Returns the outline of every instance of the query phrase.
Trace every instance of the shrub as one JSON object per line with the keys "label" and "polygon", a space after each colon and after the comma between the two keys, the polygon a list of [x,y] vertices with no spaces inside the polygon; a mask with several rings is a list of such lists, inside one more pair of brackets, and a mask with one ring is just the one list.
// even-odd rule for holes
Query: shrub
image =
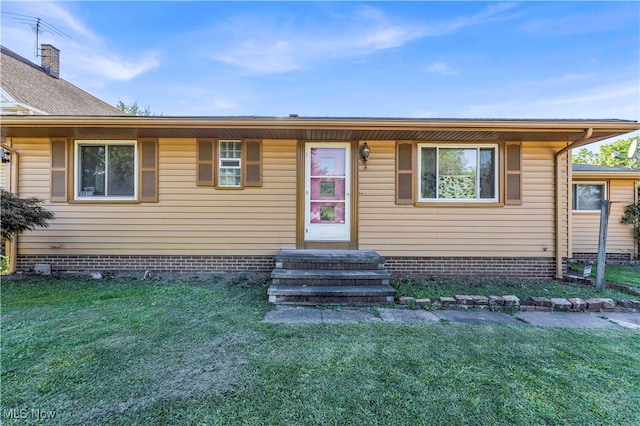
{"label": "shrub", "polygon": [[640,201],[635,205],[628,205],[625,210],[625,213],[620,221],[623,223],[633,224],[636,242],[640,251]]}
{"label": "shrub", "polygon": [[48,221],[54,220],[54,214],[41,206],[44,201],[37,198],[20,198],[13,194],[5,190],[1,190],[0,198],[1,224],[1,239],[4,241],[11,241],[13,237],[27,230],[33,230],[37,228],[44,228],[48,227]]}

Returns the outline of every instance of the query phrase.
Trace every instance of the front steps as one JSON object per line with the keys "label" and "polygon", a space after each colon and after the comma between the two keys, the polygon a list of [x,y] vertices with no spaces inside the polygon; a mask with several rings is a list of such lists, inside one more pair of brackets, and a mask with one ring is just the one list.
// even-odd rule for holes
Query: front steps
{"label": "front steps", "polygon": [[393,303],[396,292],[389,284],[390,273],[384,269],[384,258],[374,251],[366,250],[281,250],[275,257],[276,266],[271,275],[272,283],[268,290],[269,302],[279,304],[313,305],[332,304],[384,304]]}

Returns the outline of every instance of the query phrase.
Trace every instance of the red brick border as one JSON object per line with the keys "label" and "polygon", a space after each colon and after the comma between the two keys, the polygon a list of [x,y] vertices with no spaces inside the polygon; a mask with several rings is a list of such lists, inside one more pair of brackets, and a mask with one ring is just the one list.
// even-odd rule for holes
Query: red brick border
{"label": "red brick border", "polygon": [[[142,271],[146,270],[159,271],[193,272],[269,272],[275,268],[274,256],[208,256],[202,255],[160,256],[110,255],[35,255],[31,256],[18,256],[17,261],[17,271],[32,271],[35,264],[50,264],[53,271]],[[393,278],[505,278],[529,280],[546,280],[555,278],[555,262],[553,258],[516,258],[494,257],[487,258],[475,257],[386,257],[385,267],[391,273]],[[563,261],[563,270],[566,274],[566,261]]]}

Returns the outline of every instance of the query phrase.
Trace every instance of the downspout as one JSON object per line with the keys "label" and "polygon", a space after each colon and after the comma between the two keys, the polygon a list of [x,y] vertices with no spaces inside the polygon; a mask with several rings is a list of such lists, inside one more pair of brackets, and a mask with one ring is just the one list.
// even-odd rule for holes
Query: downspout
{"label": "downspout", "polygon": [[593,133],[593,128],[585,129],[584,135],[574,142],[564,147],[555,154],[555,224],[555,252],[556,274],[557,279],[563,279],[562,248],[561,233],[562,225],[562,207],[561,184],[561,180],[562,176],[560,164],[560,157],[572,149],[587,144]]}
{"label": "downspout", "polygon": [[[638,206],[640,195],[640,190],[638,189],[640,185],[640,181],[636,180],[635,182],[634,180],[634,204]],[[635,260],[640,258],[640,236],[637,236],[635,240],[634,255]]]}
{"label": "downspout", "polygon": [[[9,145],[5,143],[0,143],[0,146],[7,151],[11,153],[11,158],[9,164],[9,186],[8,191],[18,196],[18,174],[19,154]],[[16,271],[16,264],[17,244],[18,236],[14,235],[13,239],[9,242],[5,242],[8,256],[9,254],[9,263],[8,267],[10,275]],[[10,137],[8,142],[11,142]]]}

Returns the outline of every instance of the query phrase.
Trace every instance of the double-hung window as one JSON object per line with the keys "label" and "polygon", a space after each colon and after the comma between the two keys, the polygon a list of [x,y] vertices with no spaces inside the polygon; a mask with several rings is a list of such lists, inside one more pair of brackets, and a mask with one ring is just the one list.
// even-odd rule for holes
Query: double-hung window
{"label": "double-hung window", "polygon": [[224,187],[241,187],[242,185],[241,179],[242,161],[242,142],[238,140],[220,140],[218,144],[219,148],[219,161],[218,170],[219,186]]}
{"label": "double-hung window", "polygon": [[76,141],[75,154],[75,179],[74,198],[78,200],[93,199],[136,200],[138,180],[136,140],[88,141]]}
{"label": "double-hung window", "polygon": [[158,171],[158,143],[156,139],[146,138],[138,140],[79,140],[71,141],[64,138],[52,138],[50,142],[50,201],[55,203],[72,202],[158,202],[159,198]]}
{"label": "double-hung window", "polygon": [[601,207],[601,201],[606,199],[606,185],[602,182],[586,182],[584,183],[574,183],[572,186],[572,209],[575,211],[600,211]]}
{"label": "double-hung window", "polygon": [[242,189],[246,187],[257,187],[262,186],[262,140],[211,139],[197,139],[196,176],[196,186],[213,186],[219,189]]}
{"label": "double-hung window", "polygon": [[418,144],[418,202],[499,202],[499,187],[498,144],[476,145],[452,145]]}

